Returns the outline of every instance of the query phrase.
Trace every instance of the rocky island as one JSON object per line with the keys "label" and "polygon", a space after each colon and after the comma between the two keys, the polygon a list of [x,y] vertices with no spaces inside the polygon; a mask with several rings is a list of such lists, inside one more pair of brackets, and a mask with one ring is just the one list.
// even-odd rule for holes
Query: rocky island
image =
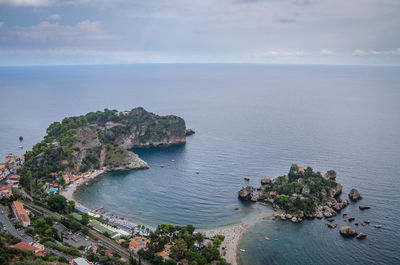
{"label": "rocky island", "polygon": [[304,168],[293,164],[288,174],[278,177],[272,180],[264,177],[261,181],[261,187],[256,188],[249,186],[242,188],[238,193],[238,197],[243,200],[249,200],[254,202],[259,201],[270,202],[282,220],[290,219],[293,222],[299,222],[306,218],[324,218],[322,217],[330,218],[336,215],[342,208],[347,206],[349,202],[344,196],[340,194],[342,190],[342,185],[336,181],[336,172],[333,170],[328,170],[324,176],[319,172],[314,172],[311,167]]}
{"label": "rocky island", "polygon": [[61,172],[75,174],[101,169],[105,171],[119,170],[140,169],[148,168],[148,164],[128,149],[167,146],[186,143],[186,132],[185,121],[181,118],[173,115],[161,116],[148,112],[140,107],[127,111],[108,110],[93,112],[76,117],[68,117],[59,122],[52,123],[47,130],[47,134],[42,141],[35,145],[32,150],[25,153],[25,163],[19,174],[26,178],[37,178],[49,176],[51,172]]}

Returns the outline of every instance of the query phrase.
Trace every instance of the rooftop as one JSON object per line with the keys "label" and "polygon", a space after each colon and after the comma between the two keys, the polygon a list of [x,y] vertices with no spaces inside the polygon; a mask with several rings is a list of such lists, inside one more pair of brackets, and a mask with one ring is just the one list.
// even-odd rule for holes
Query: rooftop
{"label": "rooftop", "polygon": [[21,250],[34,251],[38,250],[38,248],[33,246],[26,242],[22,242],[24,241],[18,243],[14,245],[9,246],[12,248],[17,248]]}

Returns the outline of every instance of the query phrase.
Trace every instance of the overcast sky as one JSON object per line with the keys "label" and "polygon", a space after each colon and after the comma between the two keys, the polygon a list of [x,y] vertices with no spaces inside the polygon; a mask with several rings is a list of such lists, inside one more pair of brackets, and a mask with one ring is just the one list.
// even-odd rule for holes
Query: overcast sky
{"label": "overcast sky", "polygon": [[400,65],[400,0],[187,0],[0,0],[0,65],[66,64],[129,63],[209,62],[262,63],[288,63],[357,64]]}

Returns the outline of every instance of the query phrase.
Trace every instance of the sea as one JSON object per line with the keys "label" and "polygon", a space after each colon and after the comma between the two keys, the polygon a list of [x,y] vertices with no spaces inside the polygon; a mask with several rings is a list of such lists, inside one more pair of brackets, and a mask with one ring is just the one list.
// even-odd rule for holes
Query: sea
{"label": "sea", "polygon": [[[400,67],[377,66],[216,64],[137,64],[131,65],[6,67],[0,67],[0,158],[10,153],[22,154],[43,138],[50,123],[68,117],[105,109],[129,110],[139,106],[160,115],[175,114],[185,119],[187,127],[195,130],[195,134],[187,138],[187,144],[166,148],[133,150],[151,166],[146,170],[106,173],[87,186],[81,186],[76,193],[76,200],[90,208],[101,208],[106,212],[153,228],[162,222],[178,225],[193,224],[199,229],[208,229],[258,220],[244,232],[240,244],[239,262],[243,265],[286,264],[400,264]],[[272,213],[271,206],[258,203],[245,203],[238,200],[236,191],[247,185],[259,185],[262,177],[272,178],[285,174],[293,163],[310,167],[323,173],[334,168],[345,195],[352,188],[357,188],[363,197],[361,202],[351,204],[335,218],[338,228],[332,230],[326,226],[327,220],[306,220],[299,224],[261,218]],[[339,236],[339,227],[347,224],[344,213],[354,217],[353,228],[368,235],[365,240],[347,239]],[[370,206],[369,210],[359,211],[359,204]],[[360,225],[365,220],[370,220],[370,225]],[[247,183],[243,177],[250,177]]]}

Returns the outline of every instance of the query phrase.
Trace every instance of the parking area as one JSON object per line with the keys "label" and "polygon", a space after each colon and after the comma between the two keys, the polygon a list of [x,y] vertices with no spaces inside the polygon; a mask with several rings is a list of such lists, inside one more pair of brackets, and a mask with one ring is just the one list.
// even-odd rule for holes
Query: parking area
{"label": "parking area", "polygon": [[60,237],[63,236],[63,242],[66,243],[70,244],[72,246],[76,247],[83,246],[81,245],[86,246],[90,244],[94,244],[92,240],[87,236],[79,232],[75,233],[73,233],[63,225],[60,223],[56,222],[53,226],[53,228],[57,229],[58,233]]}

